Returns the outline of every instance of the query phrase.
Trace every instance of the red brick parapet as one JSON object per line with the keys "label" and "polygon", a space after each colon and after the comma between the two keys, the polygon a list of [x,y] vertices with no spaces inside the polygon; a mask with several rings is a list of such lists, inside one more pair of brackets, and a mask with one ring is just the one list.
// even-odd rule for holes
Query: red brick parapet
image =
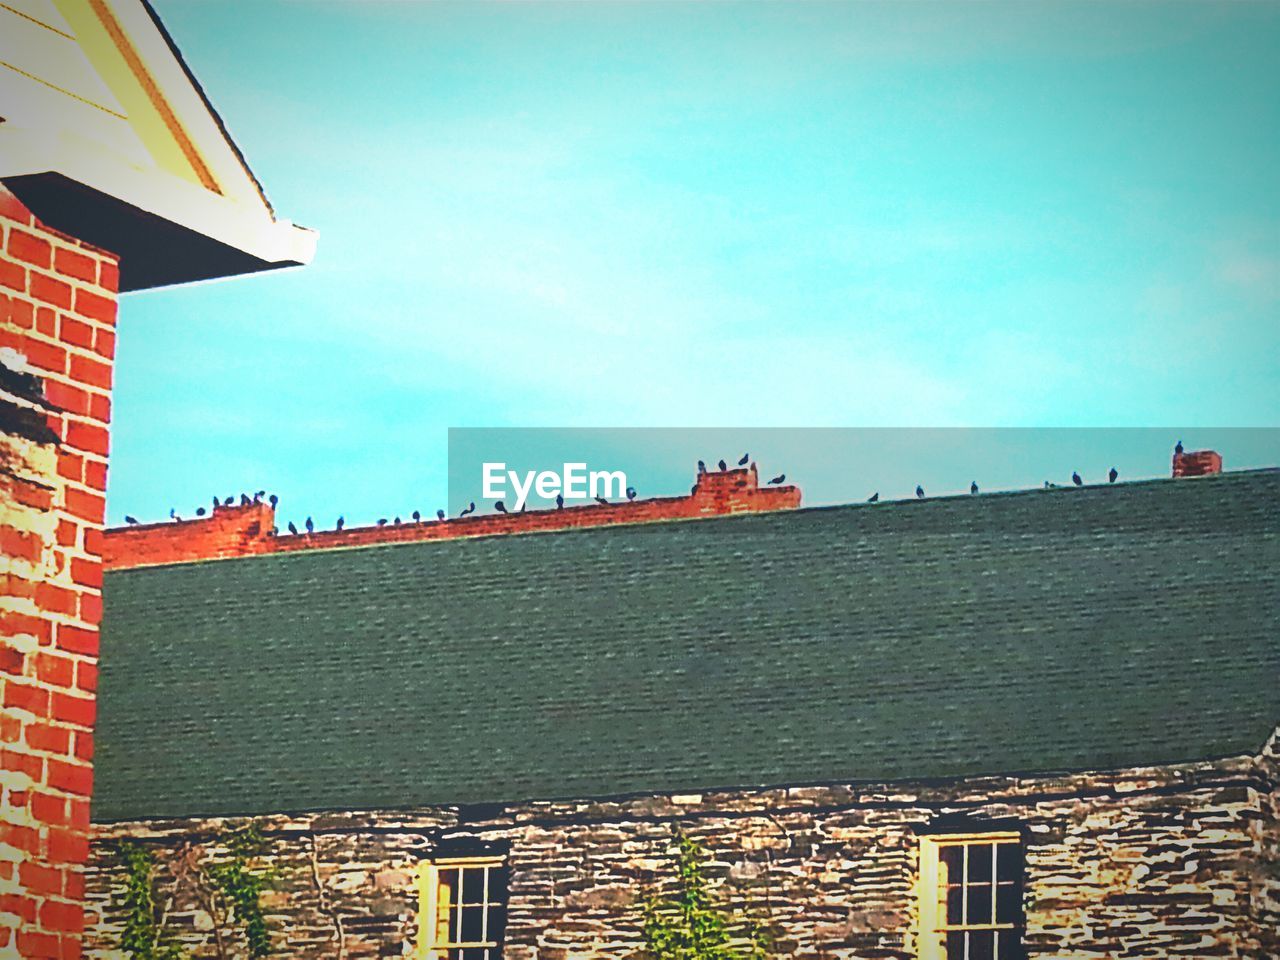
{"label": "red brick parapet", "polygon": [[690,495],[515,513],[476,515],[447,519],[281,535],[275,533],[274,509],[267,503],[215,507],[211,517],[108,529],[104,538],[104,564],[107,570],[311,549],[356,547],[390,543],[451,539],[678,520],[799,508],[802,491],[793,485],[760,487],[755,463],[746,468],[701,474]]}

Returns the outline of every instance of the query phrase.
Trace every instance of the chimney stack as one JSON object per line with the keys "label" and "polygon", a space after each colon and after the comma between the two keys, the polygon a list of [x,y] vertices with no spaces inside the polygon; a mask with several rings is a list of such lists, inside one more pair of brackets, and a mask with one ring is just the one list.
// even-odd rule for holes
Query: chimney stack
{"label": "chimney stack", "polygon": [[1188,452],[1175,453],[1172,462],[1172,474],[1173,478],[1204,476],[1222,473],[1222,457],[1217,452],[1210,450]]}

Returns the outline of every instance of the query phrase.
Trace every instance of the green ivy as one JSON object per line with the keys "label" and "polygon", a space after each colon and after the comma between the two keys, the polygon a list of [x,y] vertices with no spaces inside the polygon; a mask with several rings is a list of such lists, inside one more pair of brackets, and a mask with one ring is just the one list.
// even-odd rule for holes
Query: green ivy
{"label": "green ivy", "polygon": [[[654,960],[764,960],[768,955],[768,938],[759,924],[734,920],[730,914],[712,905],[701,867],[702,849],[694,840],[681,832],[676,832],[679,894],[672,900],[650,900],[646,903],[643,934],[647,951]],[[734,927],[742,931],[737,937],[733,936]]]}
{"label": "green ivy", "polygon": [[207,872],[232,907],[235,917],[244,928],[250,956],[255,958],[267,956],[270,952],[270,936],[260,902],[260,895],[270,884],[275,872],[268,869],[252,870],[251,861],[265,853],[266,843],[255,823],[225,835],[222,840],[231,856],[228,861],[211,866]]}
{"label": "green ivy", "polygon": [[182,955],[178,945],[162,943],[162,930],[154,894],[156,864],[152,852],[140,844],[129,844],[122,850],[126,867],[126,884],[124,896],[125,922],[120,947],[134,960],[180,960]]}

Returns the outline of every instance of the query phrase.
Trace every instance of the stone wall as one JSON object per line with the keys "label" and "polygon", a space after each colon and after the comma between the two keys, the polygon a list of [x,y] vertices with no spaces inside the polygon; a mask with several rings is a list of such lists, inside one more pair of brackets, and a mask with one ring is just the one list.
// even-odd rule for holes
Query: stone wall
{"label": "stone wall", "polygon": [[[723,901],[773,927],[779,956],[813,958],[913,958],[919,835],[949,818],[1021,829],[1025,845],[1026,951],[1033,958],[1279,957],[1280,836],[1274,743],[1262,756],[1187,766],[1047,778],[995,778],[949,783],[829,786],[639,797],[589,802],[543,802],[391,813],[341,813],[259,819],[278,878],[264,899],[277,956],[363,958],[411,955],[416,933],[415,870],[420,862],[460,842],[491,843],[506,851],[510,874],[505,960],[636,957],[640,948],[640,897],[672,886],[674,827],[696,837],[710,854],[707,873]],[[187,844],[212,862],[223,854],[214,838],[235,821],[191,820],[99,825],[88,875],[88,957],[112,957],[120,936],[121,842],[147,843],[161,865],[158,900],[169,928],[197,957],[216,957],[208,915],[185,893],[176,893],[170,867]]]}

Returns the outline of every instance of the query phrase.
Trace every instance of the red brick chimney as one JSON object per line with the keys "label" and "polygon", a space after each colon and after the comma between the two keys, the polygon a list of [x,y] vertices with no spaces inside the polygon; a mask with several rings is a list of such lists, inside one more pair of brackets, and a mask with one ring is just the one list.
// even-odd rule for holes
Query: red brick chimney
{"label": "red brick chimney", "polygon": [[1175,452],[1172,463],[1172,474],[1174,478],[1212,475],[1221,473],[1223,464],[1221,455],[1211,450],[1188,452]]}
{"label": "red brick chimney", "polygon": [[799,508],[802,492],[795,485],[760,486],[755,463],[746,468],[700,474],[690,495],[603,504],[594,503],[519,513],[474,515],[458,518],[278,536],[274,529],[274,511],[268,503],[215,507],[212,517],[111,528],[104,537],[103,558],[106,570],[320,548],[352,547],[387,543],[435,540],[664,521]]}

